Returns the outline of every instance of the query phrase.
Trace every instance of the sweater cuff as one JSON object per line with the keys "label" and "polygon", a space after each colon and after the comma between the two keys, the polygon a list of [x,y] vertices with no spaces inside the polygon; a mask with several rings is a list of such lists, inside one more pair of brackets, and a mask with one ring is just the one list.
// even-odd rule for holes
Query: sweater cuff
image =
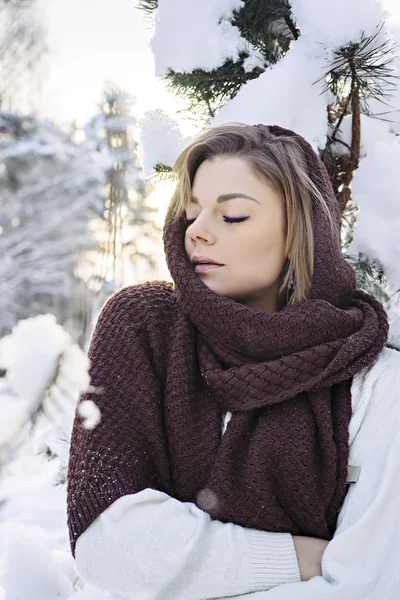
{"label": "sweater cuff", "polygon": [[249,566],[251,591],[262,591],[281,584],[301,581],[300,571],[293,539],[292,535],[288,533],[281,533],[269,532],[253,529],[245,529],[249,551]]}

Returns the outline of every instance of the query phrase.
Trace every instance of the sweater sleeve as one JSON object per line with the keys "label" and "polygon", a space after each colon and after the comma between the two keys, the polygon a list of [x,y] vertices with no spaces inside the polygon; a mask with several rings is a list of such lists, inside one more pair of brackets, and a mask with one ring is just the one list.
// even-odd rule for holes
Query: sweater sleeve
{"label": "sweater sleeve", "polygon": [[179,501],[162,492],[146,489],[141,492],[121,498],[100,515],[78,539],[76,547],[76,562],[79,573],[84,580],[110,592],[117,592],[127,599],[145,596],[147,600],[201,600],[265,590],[277,585],[301,580],[292,536],[287,533],[271,533],[242,527],[238,525],[214,520],[193,503]]}
{"label": "sweater sleeve", "polygon": [[150,488],[174,495],[171,479],[162,419],[162,397],[161,386],[154,368],[145,322],[158,308],[160,294],[153,294],[143,285],[126,287],[115,293],[104,305],[97,320],[91,339],[88,353],[91,390],[82,396],[81,400],[91,400],[98,406],[101,418],[95,427],[87,429],[77,407],[72,428],[67,476],[67,516],[72,553],[75,557],[75,545],[78,538],[101,513],[120,497]]}
{"label": "sweater sleeve", "polygon": [[[350,430],[352,440],[350,452],[350,464],[360,466],[361,470],[358,482],[352,484],[339,515],[338,526],[333,538],[325,550],[322,561],[322,575],[305,582],[285,584],[265,592],[261,591],[246,595],[237,595],[234,600],[395,600],[399,599],[400,579],[400,538],[398,528],[400,509],[400,352],[385,349],[382,358],[364,381],[356,410],[353,415]],[[357,393],[361,377],[353,390]]]}

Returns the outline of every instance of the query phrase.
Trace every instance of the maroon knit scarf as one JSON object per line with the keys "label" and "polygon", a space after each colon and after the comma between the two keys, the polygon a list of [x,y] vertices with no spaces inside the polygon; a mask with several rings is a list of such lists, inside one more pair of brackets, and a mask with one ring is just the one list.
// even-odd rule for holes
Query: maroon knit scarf
{"label": "maroon knit scarf", "polygon": [[[195,348],[201,373],[212,395],[223,411],[231,411],[233,415],[220,445],[217,463],[225,462],[230,481],[224,481],[225,493],[220,486],[218,473],[212,474],[208,484],[208,495],[199,497],[198,504],[216,518],[255,525],[266,530],[296,532],[329,539],[335,531],[338,513],[345,496],[349,450],[348,430],[351,413],[351,381],[355,374],[372,363],[386,343],[388,330],[387,317],[382,305],[373,297],[357,289],[354,271],[342,257],[339,232],[339,209],[326,169],[309,144],[295,132],[271,125],[268,130],[277,135],[295,136],[304,151],[310,176],[324,195],[337,228],[335,240],[330,236],[326,216],[315,206],[313,217],[315,244],[314,271],[309,299],[272,313],[248,307],[211,291],[194,271],[184,249],[185,222],[173,221],[168,211],[164,229],[164,245],[168,266],[175,285],[175,293],[182,310],[195,326]],[[252,488],[252,497],[242,502],[240,496],[253,479],[264,483]],[[238,517],[241,505],[253,508],[256,514]]]}

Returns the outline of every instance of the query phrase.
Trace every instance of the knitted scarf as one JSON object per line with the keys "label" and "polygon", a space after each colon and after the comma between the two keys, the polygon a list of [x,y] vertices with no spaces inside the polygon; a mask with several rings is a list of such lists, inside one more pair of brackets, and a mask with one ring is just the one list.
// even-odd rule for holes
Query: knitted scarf
{"label": "knitted scarf", "polygon": [[[185,222],[171,218],[171,206],[165,221],[163,237],[167,262],[175,287],[175,294],[182,311],[195,327],[194,347],[187,350],[196,354],[201,374],[211,394],[223,412],[229,411],[233,413],[220,445],[214,469],[204,490],[197,496],[197,504],[216,518],[274,531],[290,531],[330,539],[336,528],[338,512],[345,497],[349,450],[348,430],[351,413],[351,382],[354,375],[374,361],[386,343],[388,328],[386,312],[376,298],[357,289],[354,271],[342,256],[339,231],[340,214],[333,189],[324,165],[308,143],[295,132],[271,125],[268,130],[277,135],[295,136],[304,152],[310,177],[323,194],[335,223],[337,236],[330,235],[326,214],[316,205],[313,210],[314,266],[310,295],[307,300],[271,313],[247,306],[213,292],[195,273],[184,249]],[[218,464],[222,463],[229,474],[222,488]],[[254,515],[241,514],[241,506],[253,506]],[[240,497],[251,489],[251,498]]]}

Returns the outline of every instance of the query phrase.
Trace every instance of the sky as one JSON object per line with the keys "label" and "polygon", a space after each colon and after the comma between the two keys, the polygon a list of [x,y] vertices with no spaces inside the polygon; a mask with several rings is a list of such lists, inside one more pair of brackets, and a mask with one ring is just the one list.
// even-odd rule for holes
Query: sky
{"label": "sky", "polygon": [[151,20],[144,12],[136,8],[137,0],[45,0],[41,0],[41,9],[50,47],[47,71],[43,88],[43,114],[59,122],[76,121],[82,124],[96,112],[96,103],[100,101],[104,81],[110,80],[122,87],[136,98],[135,116],[141,117],[147,109],[162,107],[171,114],[184,105],[182,101],[167,93],[164,84],[155,77],[153,58],[149,44],[152,35]]}

